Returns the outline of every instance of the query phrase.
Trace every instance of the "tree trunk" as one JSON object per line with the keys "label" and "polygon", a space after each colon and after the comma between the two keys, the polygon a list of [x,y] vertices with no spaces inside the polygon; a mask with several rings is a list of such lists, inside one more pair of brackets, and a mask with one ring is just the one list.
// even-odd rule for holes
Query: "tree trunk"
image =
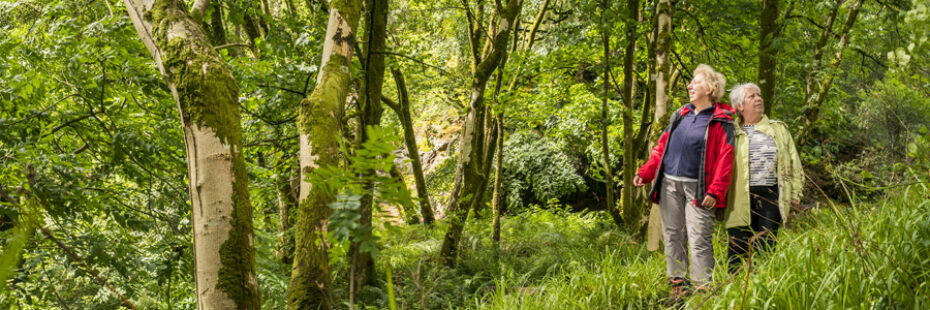
{"label": "tree trunk", "polygon": [[242,153],[242,132],[238,107],[238,87],[228,66],[215,51],[200,25],[190,18],[182,3],[175,0],[124,0],[124,4],[139,35],[155,61],[179,107],[187,151],[192,212],[196,292],[198,309],[260,309],[260,301],[255,272],[252,230],[252,219],[245,162]]}
{"label": "tree trunk", "polygon": [[288,294],[288,309],[329,309],[333,307],[331,280],[325,237],[326,221],[330,213],[329,204],[335,200],[333,194],[318,186],[310,186],[309,177],[317,168],[338,166],[339,132],[342,118],[345,100],[348,93],[350,77],[348,68],[352,57],[352,44],[358,24],[361,4],[358,0],[333,3],[325,38],[317,85],[311,94],[301,102],[298,127],[300,132],[300,201],[298,212],[294,262]]}
{"label": "tree trunk", "polygon": [[603,82],[604,90],[602,101],[601,121],[600,119],[602,149],[604,172],[607,211],[617,226],[622,227],[622,219],[616,206],[616,200],[614,196],[615,190],[615,186],[613,182],[613,173],[610,161],[608,129],[609,122],[608,117],[609,113],[608,100],[610,85],[610,72],[611,68],[610,61],[610,36],[607,30],[610,26],[606,19],[608,12],[609,1],[604,1],[602,4],[602,43],[604,59],[604,80]]}
{"label": "tree trunk", "polygon": [[295,185],[293,181],[298,180],[297,174],[299,173],[296,163],[286,152],[282,152],[282,157],[275,167],[276,180],[275,184],[279,211],[279,232],[280,236],[279,240],[280,246],[277,253],[278,258],[285,264],[289,264],[293,263],[292,256],[294,249],[294,234],[289,232],[291,227],[290,220],[290,213],[296,209],[299,194],[297,191],[299,183]]}
{"label": "tree trunk", "polygon": [[633,176],[636,160],[634,149],[633,113],[634,107],[634,82],[633,75],[634,57],[638,35],[637,31],[639,20],[639,0],[628,0],[629,15],[626,21],[626,35],[627,43],[624,61],[624,98],[626,109],[623,110],[624,155],[623,166],[623,192],[622,196],[623,206],[623,217],[626,227],[631,234],[638,235],[641,227],[642,215],[639,204],[634,204],[633,195]]}
{"label": "tree trunk", "polygon": [[[359,102],[360,118],[356,146],[360,148],[363,144],[369,140],[368,126],[380,126],[383,111],[381,103],[383,80],[385,67],[384,62],[384,56],[388,7],[388,0],[365,0],[365,6],[368,11],[366,37],[364,48],[363,68],[366,72],[361,87]],[[360,243],[352,241],[348,255],[351,263],[350,304],[354,304],[355,298],[363,285],[371,284],[374,274],[374,263],[371,253],[360,251]],[[360,202],[360,209],[361,217],[358,222],[361,227],[370,227],[372,220],[372,208],[373,198],[371,194],[374,186],[370,178],[360,177],[364,180],[362,185],[365,190]],[[369,176],[375,175],[376,171],[371,170],[363,172]]]}
{"label": "tree trunk", "polygon": [[413,172],[418,196],[421,215],[423,219],[424,224],[431,226],[435,219],[427,188],[418,149],[415,138],[415,133],[412,124],[412,118],[410,112],[410,106],[408,94],[404,78],[402,72],[396,69],[392,69],[392,74],[396,83],[399,96],[399,102],[395,104],[390,104],[400,118],[404,133],[405,143]]}
{"label": "tree trunk", "polygon": [[[462,172],[462,182],[457,184],[453,189],[447,217],[451,226],[445,235],[440,252],[440,260],[445,264],[452,267],[455,263],[457,246],[469,212],[475,201],[480,201],[476,195],[481,194],[481,186],[486,184],[482,169],[482,162],[484,138],[483,126],[485,114],[484,93],[488,81],[491,75],[498,66],[505,53],[514,22],[522,7],[522,3],[518,0],[510,0],[505,4],[497,6],[500,23],[496,28],[496,32],[493,38],[493,48],[486,58],[474,65],[474,74],[470,90],[471,94],[470,107],[464,124],[460,154],[459,168]],[[480,30],[473,30],[480,27],[470,26],[471,37],[480,36]],[[478,49],[472,46],[473,58],[478,59]],[[474,20],[473,15],[469,20]]]}
{"label": "tree trunk", "polygon": [[766,112],[771,115],[771,110],[774,94],[776,79],[777,53],[778,51],[774,44],[778,35],[779,0],[762,0],[762,11],[760,15],[760,36],[758,78],[759,85]]}
{"label": "tree trunk", "polygon": [[[669,120],[668,114],[669,84],[670,67],[669,56],[672,44],[672,8],[670,0],[659,0],[657,6],[657,30],[655,39],[657,44],[656,55],[655,103],[652,133],[648,139],[650,145],[648,149],[652,148],[661,135]],[[658,249],[661,238],[661,225],[658,206],[652,205],[649,218],[649,226],[647,236],[647,249],[654,251]],[[646,151],[647,157],[650,152]]]}
{"label": "tree trunk", "polygon": [[495,251],[499,251],[500,247],[500,237],[502,201],[502,177],[503,143],[505,136],[503,125],[502,113],[498,118],[496,124],[499,136],[497,140],[496,155],[496,170],[492,198],[493,218],[492,239],[494,243]]}
{"label": "tree trunk", "polygon": [[[798,145],[802,146],[806,144],[818,118],[820,109],[831,87],[836,74],[836,69],[841,63],[843,59],[843,53],[849,42],[849,34],[864,0],[857,0],[849,10],[837,47],[835,57],[831,63],[827,77],[819,83],[816,91],[814,88],[814,79],[813,75],[819,73],[820,55],[822,55],[822,48],[826,43],[826,39],[829,35],[830,26],[826,27],[817,48],[815,50],[815,67],[808,76],[805,106],[806,110],[803,125],[798,136]],[[832,26],[833,20],[836,16],[840,4],[838,2],[829,20],[828,24]]]}

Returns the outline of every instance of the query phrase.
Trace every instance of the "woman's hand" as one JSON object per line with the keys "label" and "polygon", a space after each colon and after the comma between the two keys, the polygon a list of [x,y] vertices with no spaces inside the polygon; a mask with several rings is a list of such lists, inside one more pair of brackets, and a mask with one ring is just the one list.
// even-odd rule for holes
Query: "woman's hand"
{"label": "woman's hand", "polygon": [[637,187],[641,187],[645,185],[645,184],[642,179],[639,175],[636,175],[633,180],[633,185]]}
{"label": "woman's hand", "polygon": [[709,209],[714,207],[717,201],[716,199],[709,195],[705,195],[705,197],[701,205],[704,209],[705,208]]}

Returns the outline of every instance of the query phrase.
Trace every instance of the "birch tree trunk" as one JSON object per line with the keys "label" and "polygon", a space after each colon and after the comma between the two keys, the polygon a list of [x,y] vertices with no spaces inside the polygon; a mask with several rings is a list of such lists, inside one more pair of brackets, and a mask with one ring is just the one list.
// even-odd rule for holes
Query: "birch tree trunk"
{"label": "birch tree trunk", "polygon": [[[452,191],[447,217],[450,224],[450,228],[445,235],[440,252],[440,261],[449,266],[453,266],[456,260],[458,243],[469,212],[474,206],[474,202],[482,200],[477,195],[482,193],[481,188],[485,183],[486,176],[482,170],[485,153],[483,149],[484,141],[484,124],[485,112],[484,93],[488,80],[500,63],[506,52],[506,48],[515,20],[522,8],[522,2],[518,0],[509,0],[505,4],[498,2],[497,10],[500,21],[493,38],[493,46],[487,57],[481,61],[479,51],[474,43],[482,34],[475,35],[477,27],[470,26],[473,58],[480,61],[473,65],[474,73],[470,89],[471,99],[463,130],[462,145],[460,152],[459,170],[461,171],[462,182],[456,184]],[[475,20],[475,16],[471,16],[469,20]]]}
{"label": "birch tree trunk", "polygon": [[123,0],[132,22],[163,76],[179,108],[186,144],[192,212],[196,292],[198,309],[260,309],[260,302],[254,264],[251,205],[249,200],[247,175],[242,150],[242,132],[238,107],[238,87],[228,66],[213,48],[200,25],[190,18],[183,4],[177,0]]}
{"label": "birch tree trunk", "polygon": [[330,213],[329,204],[335,200],[333,194],[318,186],[311,186],[310,177],[318,168],[338,166],[339,160],[338,155],[339,131],[350,80],[349,71],[355,33],[357,28],[361,6],[359,0],[333,2],[324,43],[321,64],[316,86],[310,96],[301,102],[298,127],[300,132],[300,200],[296,222],[295,255],[288,295],[288,309],[331,309],[333,305],[331,281],[325,236],[327,219]]}

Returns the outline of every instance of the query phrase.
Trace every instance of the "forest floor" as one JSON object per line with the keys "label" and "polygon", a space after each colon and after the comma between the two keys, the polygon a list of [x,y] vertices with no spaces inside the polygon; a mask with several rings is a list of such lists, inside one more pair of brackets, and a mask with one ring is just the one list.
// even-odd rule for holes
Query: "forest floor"
{"label": "forest floor", "polygon": [[[664,256],[659,252],[648,252],[643,243],[622,232],[602,213],[571,213],[551,205],[504,218],[500,252],[495,251],[491,238],[490,219],[486,214],[469,222],[462,241],[457,268],[438,267],[436,258],[445,227],[426,228],[419,225],[388,228],[381,238],[385,246],[378,259],[379,284],[361,291],[362,308],[388,309],[386,268],[391,268],[395,306],[399,309],[478,308],[483,309],[600,309],[664,307],[669,288],[666,283]],[[708,309],[757,308],[801,309],[868,308],[926,309],[930,306],[930,192],[922,184],[890,192],[882,199],[871,202],[854,202],[841,206],[827,201],[793,218],[779,234],[777,247],[773,252],[755,256],[751,265],[733,276],[726,272],[725,230],[719,224],[714,237],[717,264],[711,289],[691,296],[683,307]]]}

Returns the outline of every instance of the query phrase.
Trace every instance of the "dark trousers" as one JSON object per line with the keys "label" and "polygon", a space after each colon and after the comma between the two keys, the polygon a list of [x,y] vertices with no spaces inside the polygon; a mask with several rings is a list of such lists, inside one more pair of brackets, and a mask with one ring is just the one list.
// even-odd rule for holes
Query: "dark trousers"
{"label": "dark trousers", "polygon": [[[775,245],[775,238],[782,221],[778,203],[778,185],[770,186],[750,186],[750,202],[751,222],[750,226],[735,227],[727,229],[729,237],[728,256],[728,268],[731,273],[736,271],[749,252],[751,246],[753,250],[758,252],[771,250]],[[755,240],[751,240],[755,234],[760,234]]]}

